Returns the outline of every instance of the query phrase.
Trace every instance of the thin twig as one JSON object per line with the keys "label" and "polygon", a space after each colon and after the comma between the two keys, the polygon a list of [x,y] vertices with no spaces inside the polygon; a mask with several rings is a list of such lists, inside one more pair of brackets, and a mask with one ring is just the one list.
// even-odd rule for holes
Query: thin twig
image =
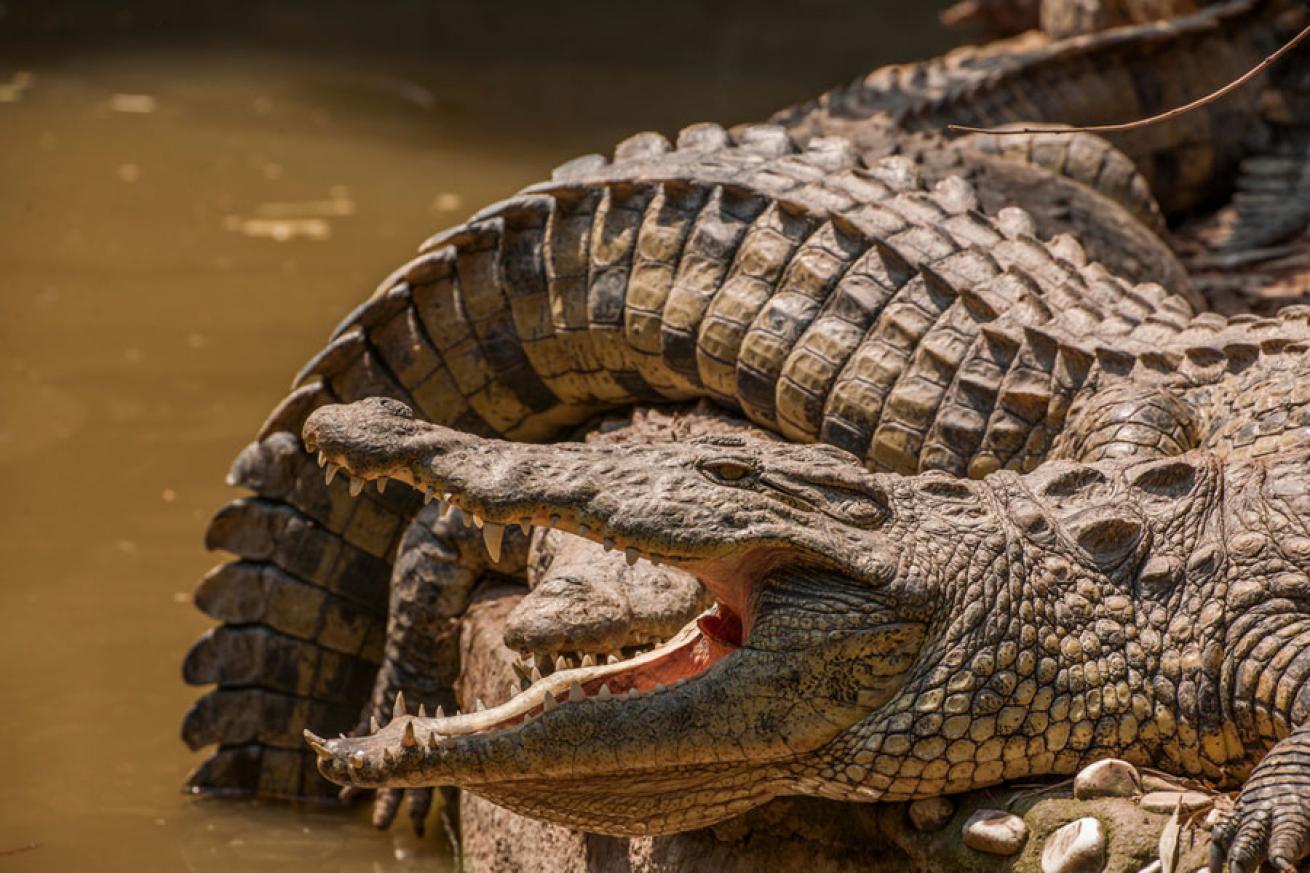
{"label": "thin twig", "polygon": [[1031,127],[998,129],[994,128],[979,128],[953,124],[946,125],[947,130],[958,132],[998,135],[1039,134],[1067,134],[1079,132],[1106,133],[1128,131],[1167,121],[1202,107],[1223,97],[1246,84],[1310,36],[1310,24],[1287,43],[1242,76],[1211,93],[1184,105],[1147,118],[1125,123],[1097,125],[1078,127]]}

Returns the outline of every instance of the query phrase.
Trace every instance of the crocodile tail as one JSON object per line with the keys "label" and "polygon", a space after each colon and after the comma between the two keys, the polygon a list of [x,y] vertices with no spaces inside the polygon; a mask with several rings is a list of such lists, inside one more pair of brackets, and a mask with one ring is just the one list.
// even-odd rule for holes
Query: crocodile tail
{"label": "crocodile tail", "polygon": [[[887,66],[810,101],[780,111],[773,118],[802,140],[810,136],[849,135],[870,158],[894,153],[907,132],[939,133],[949,124],[988,128],[1015,122],[1059,122],[1081,127],[1124,122],[1155,115],[1210,93],[1248,71],[1276,46],[1279,14],[1295,4],[1285,0],[1229,0],[1168,21],[1117,27],[1095,33],[1048,41],[1027,35],[990,45],[964,47],[921,63]],[[1231,172],[1246,151],[1248,136],[1259,126],[1258,88],[1246,88],[1220,101],[1167,122],[1106,136],[1142,171],[1166,214],[1175,217],[1206,201],[1231,183]]]}
{"label": "crocodile tail", "polygon": [[1072,239],[1035,240],[1030,216],[1011,209],[995,220],[980,214],[972,187],[954,178],[925,191],[911,162],[898,158],[863,168],[845,140],[817,139],[798,152],[782,128],[765,124],[735,131],[701,124],[684,130],[675,145],[651,133],[621,143],[612,162],[595,155],[566,164],[553,177],[433,238],[344,321],[235,465],[231,481],[254,492],[219,511],[209,529],[208,544],[239,556],[203,581],[196,602],[223,623],[196,643],[183,668],[189,682],[218,685],[188,716],[183,733],[194,746],[217,743],[220,749],[190,779],[195,789],[318,795],[328,790],[291,740],[302,725],[322,734],[348,727],[364,702],[381,649],[389,572],[397,543],[417,508],[414,494],[398,488],[352,496],[341,479],[328,486],[297,437],[305,416],[320,404],[383,395],[401,399],[429,421],[520,441],[548,439],[605,408],[708,396],[797,441],[822,440],[848,449],[878,468],[908,472],[927,466],[966,472],[979,452],[998,465],[1020,465],[1028,433],[1047,420],[1049,399],[1087,375],[1086,353],[1023,327],[1063,321],[1052,312],[1074,308],[1107,336],[1136,331],[1152,314],[1185,323],[1190,308],[1153,285],[1132,286],[1095,266]]}
{"label": "crocodile tail", "polygon": [[[1263,96],[1262,108],[1270,126],[1269,140],[1241,164],[1234,201],[1237,213],[1235,225],[1222,245],[1226,252],[1238,252],[1274,246],[1300,233],[1310,222],[1310,44],[1302,44],[1278,62],[1271,72],[1272,86]],[[1285,22],[1287,35],[1310,21],[1310,9],[1302,8],[1299,16],[1292,16]]]}

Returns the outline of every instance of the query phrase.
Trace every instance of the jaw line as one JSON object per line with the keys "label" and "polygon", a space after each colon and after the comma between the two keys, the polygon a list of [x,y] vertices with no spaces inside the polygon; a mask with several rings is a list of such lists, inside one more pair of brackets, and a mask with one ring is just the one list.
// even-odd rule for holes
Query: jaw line
{"label": "jaw line", "polygon": [[[754,589],[773,569],[796,562],[797,552],[803,553],[814,563],[824,563],[801,544],[739,544],[724,542],[715,555],[709,550],[678,554],[676,545],[661,551],[651,550],[613,530],[599,516],[581,514],[568,510],[537,510],[516,513],[481,502],[431,473],[430,462],[400,460],[361,472],[356,471],[345,456],[321,450],[319,454],[319,465],[342,468],[354,479],[370,482],[398,481],[423,494],[426,501],[440,500],[443,506],[462,512],[478,527],[497,536],[503,527],[516,523],[525,530],[535,527],[551,528],[601,544],[608,550],[616,549],[625,553],[630,564],[642,559],[684,570],[699,580],[714,597],[720,609],[729,611],[742,623],[744,634],[749,635],[750,609]],[[307,432],[305,441],[307,450],[316,451],[315,439]]]}
{"label": "jaw line", "polygon": [[[622,711],[629,704],[640,706],[643,701],[700,679],[722,660],[743,647],[718,634],[705,634],[701,628],[707,624],[716,630],[733,625],[713,606],[664,644],[644,654],[614,664],[559,670],[529,686],[499,706],[449,717],[430,717],[401,714],[402,701],[392,722],[369,736],[326,740],[305,730],[305,739],[318,755],[320,772],[335,782],[370,787],[408,783],[402,774],[388,774],[398,756],[412,749],[435,749],[463,738],[490,738],[515,731],[541,719],[544,723],[567,712],[569,707],[583,702],[607,702]],[[477,786],[479,779],[458,779],[460,785]],[[490,779],[487,784],[510,782],[514,779]]]}

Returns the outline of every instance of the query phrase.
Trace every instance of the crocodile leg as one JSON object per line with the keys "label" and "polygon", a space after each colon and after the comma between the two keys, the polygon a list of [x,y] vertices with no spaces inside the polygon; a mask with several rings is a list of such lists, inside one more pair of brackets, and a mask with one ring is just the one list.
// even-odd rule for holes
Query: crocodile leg
{"label": "crocodile leg", "polygon": [[1210,870],[1221,871],[1226,861],[1230,873],[1253,873],[1266,860],[1278,870],[1293,873],[1298,862],[1310,854],[1310,724],[1304,724],[1282,741],[1257,765],[1240,793],[1235,807],[1216,824],[1211,835]]}

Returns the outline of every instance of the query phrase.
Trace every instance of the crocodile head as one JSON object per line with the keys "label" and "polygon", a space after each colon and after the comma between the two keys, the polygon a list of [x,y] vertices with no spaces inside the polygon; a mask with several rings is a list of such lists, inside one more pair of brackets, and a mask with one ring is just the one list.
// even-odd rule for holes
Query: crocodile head
{"label": "crocodile head", "polygon": [[360,479],[390,477],[451,502],[492,530],[509,523],[551,526],[646,560],[690,572],[709,590],[715,604],[663,645],[620,663],[556,671],[494,708],[447,718],[400,715],[373,736],[326,741],[310,736],[325,777],[362,787],[458,785],[518,811],[597,832],[624,834],[679,831],[720,820],[787,792],[850,793],[849,780],[836,774],[824,748],[894,700],[909,674],[942,605],[942,584],[912,544],[919,526],[897,518],[896,478],[869,474],[850,454],[827,446],[782,444],[726,435],[663,445],[520,444],[488,440],[422,422],[397,401],[375,400],[317,410],[305,424],[305,445]]}

